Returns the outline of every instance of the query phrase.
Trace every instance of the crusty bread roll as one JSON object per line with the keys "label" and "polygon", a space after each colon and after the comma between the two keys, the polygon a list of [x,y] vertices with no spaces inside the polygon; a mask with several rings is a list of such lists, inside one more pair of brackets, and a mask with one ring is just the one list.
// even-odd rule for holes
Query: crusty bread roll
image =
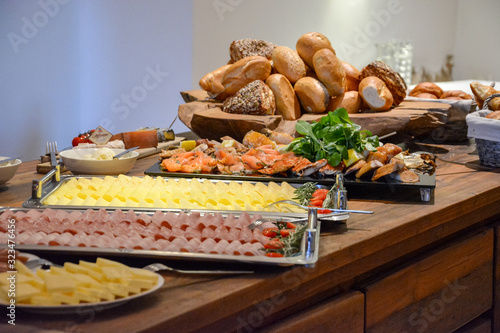
{"label": "crusty bread roll", "polygon": [[492,119],[500,120],[500,110],[495,110],[497,111],[494,111],[485,116],[485,118]]}
{"label": "crusty bread roll", "polygon": [[210,97],[220,99],[218,100],[223,100],[227,97],[224,93],[223,95],[224,87],[222,84],[222,78],[225,73],[230,66],[231,65],[224,65],[215,70],[211,72],[206,74],[199,82],[200,87],[204,90],[207,91]]}
{"label": "crusty bread roll", "polygon": [[275,98],[276,104],[276,112],[282,115],[283,119],[288,120],[295,120],[301,117],[301,111],[299,101],[296,95],[293,87],[289,81],[284,75],[280,74],[271,74],[265,82],[273,92]]}
{"label": "crusty bread roll", "polygon": [[315,53],[312,60],[314,70],[319,80],[324,84],[328,91],[330,97],[334,97],[342,95],[344,92],[345,82],[346,76],[344,68],[341,62],[332,50],[324,48]]}
{"label": "crusty bread roll", "polygon": [[272,55],[273,66],[279,73],[283,75],[293,84],[298,80],[306,75],[306,67],[304,61],[300,57],[297,52],[285,46],[278,46],[273,50]]}
{"label": "crusty bread roll", "polygon": [[468,100],[472,99],[472,96],[461,90],[450,90],[443,92],[443,93],[440,98],[441,99],[449,99],[454,100],[452,99],[458,100],[456,99],[463,100]]}
{"label": "crusty bread roll", "polygon": [[417,84],[412,90],[409,95],[412,96],[417,97],[417,95],[424,93],[431,94],[435,96],[435,97],[439,99],[443,93],[443,89],[436,84],[432,82],[424,82]]}
{"label": "crusty bread roll", "polygon": [[370,76],[365,78],[360,82],[359,87],[359,92],[364,100],[372,110],[377,111],[384,111],[389,110],[393,103],[393,97],[390,91],[382,80],[374,76]]}
{"label": "crusty bread roll", "polygon": [[301,58],[302,58],[308,67],[313,68],[312,58],[317,51],[324,48],[327,48],[336,53],[327,37],[320,33],[316,32],[310,32],[301,36],[298,40],[296,44],[296,49]]}
{"label": "crusty bread roll", "polygon": [[373,62],[364,67],[361,71],[361,77],[364,78],[371,76],[375,76],[382,80],[390,91],[393,97],[393,102],[395,106],[398,106],[405,98],[407,94],[407,88],[406,84],[404,80],[399,73],[395,71],[382,61],[373,61]]}
{"label": "crusty bread roll", "polygon": [[431,93],[422,92],[415,95],[412,95],[412,97],[427,99],[437,99],[439,98],[435,95]]}
{"label": "crusty bread roll", "polygon": [[360,112],[362,108],[363,101],[358,91],[346,91],[345,93],[339,96],[331,98],[329,103],[327,107],[327,111],[334,111],[339,108],[345,108],[347,112],[351,114]]}
{"label": "crusty bread roll", "polygon": [[244,39],[236,40],[231,43],[229,50],[231,61],[233,63],[238,61],[246,57],[253,56],[257,55],[265,57],[271,61],[271,57],[272,51],[276,46],[275,44],[268,42],[264,40],[256,39],[246,38]]}
{"label": "crusty bread roll", "polygon": [[[470,84],[470,87],[473,94],[475,98],[477,104],[480,109],[482,109],[485,101],[488,97],[497,92],[492,86],[483,84],[475,81]],[[493,98],[495,99],[492,99],[489,104],[493,104],[492,102],[498,98]],[[500,99],[499,97],[499,101],[500,103]]]}
{"label": "crusty bread roll", "polygon": [[235,94],[227,98],[224,102],[222,111],[230,113],[261,115],[273,115],[276,109],[274,95],[270,88],[261,80],[254,80],[242,88]]}
{"label": "crusty bread roll", "polygon": [[304,77],[295,82],[294,89],[297,96],[303,109],[307,112],[314,113],[321,113],[325,112],[330,98],[327,90],[325,86],[318,80],[312,77]]}
{"label": "crusty bread roll", "polygon": [[361,73],[357,68],[350,64],[344,61],[342,61],[342,63],[344,70],[346,74],[346,82],[347,90],[350,91],[358,91],[359,84],[361,80]]}
{"label": "crusty bread roll", "polygon": [[269,76],[271,72],[271,63],[267,58],[260,56],[251,56],[242,59],[236,62],[229,67],[224,74],[222,80],[222,84],[224,87],[224,93],[228,95],[233,95],[250,82],[257,80],[265,81]]}

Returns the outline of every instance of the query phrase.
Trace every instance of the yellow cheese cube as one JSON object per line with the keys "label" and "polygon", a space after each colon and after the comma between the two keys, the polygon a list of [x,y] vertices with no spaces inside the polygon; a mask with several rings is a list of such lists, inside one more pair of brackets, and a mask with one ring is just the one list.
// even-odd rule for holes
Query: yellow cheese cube
{"label": "yellow cheese cube", "polygon": [[19,260],[16,259],[15,265],[16,269],[17,272],[23,274],[30,276],[34,276],[34,274],[24,263]]}
{"label": "yellow cheese cube", "polygon": [[92,286],[99,286],[100,282],[88,275],[79,273],[74,273],[72,276],[74,281],[77,286],[91,287]]}
{"label": "yellow cheese cube", "polygon": [[54,292],[50,294],[53,301],[58,302],[63,304],[76,305],[80,303],[80,299],[71,293]]}
{"label": "yellow cheese cube", "polygon": [[129,295],[129,291],[127,287],[128,286],[122,285],[124,284],[110,282],[110,283],[107,284],[107,288],[108,288],[110,292],[119,297],[126,297]]}
{"label": "yellow cheese cube", "polygon": [[155,273],[144,269],[136,268],[131,267],[130,269],[134,277],[138,277],[137,278],[150,280],[155,286],[158,282],[158,275]]}
{"label": "yellow cheese cube", "polygon": [[127,267],[115,267],[109,266],[107,267],[101,267],[103,273],[105,277],[108,281],[117,282],[118,282],[123,278],[129,277],[133,275],[131,273],[129,268]]}
{"label": "yellow cheese cube", "polygon": [[94,271],[102,273],[101,267],[95,263],[88,262],[86,261],[80,260],[79,263],[80,266],[87,268]]}
{"label": "yellow cheese cube", "polygon": [[[38,289],[27,283],[17,283],[14,291],[15,295],[15,298],[17,302],[22,302],[29,299],[35,295],[40,294],[41,290]],[[1,287],[4,292],[8,295],[10,290],[8,285],[5,285]]]}
{"label": "yellow cheese cube", "polygon": [[109,301],[111,301],[115,299],[115,295],[114,294],[110,292],[110,290],[102,285],[97,285],[99,286],[83,287],[78,287],[78,289],[96,297],[102,300]]}
{"label": "yellow cheese cube", "polygon": [[46,294],[39,294],[41,295],[36,295],[30,298],[29,303],[29,304],[33,305],[46,306],[54,306],[62,304],[60,303],[62,302],[58,302],[51,297],[50,295]]}
{"label": "yellow cheese cube", "polygon": [[77,298],[82,303],[95,303],[100,302],[100,298],[93,295],[82,290],[78,289],[73,292],[73,297]]}
{"label": "yellow cheese cube", "polygon": [[64,265],[64,269],[69,272],[74,273],[88,274],[89,269],[79,265],[69,262],[65,262]]}
{"label": "yellow cheese cube", "polygon": [[150,289],[154,286],[153,281],[145,279],[135,278],[125,278],[121,280],[121,282],[129,287],[136,287],[140,289],[144,289],[146,290]]}
{"label": "yellow cheese cube", "polygon": [[72,292],[76,289],[76,285],[73,279],[68,275],[45,274],[44,279],[46,284],[46,288],[49,293],[68,293]]}
{"label": "yellow cheese cube", "polygon": [[121,267],[128,267],[128,266],[119,262],[112,260],[104,258],[98,257],[96,260],[96,264],[99,266],[104,267],[104,266]]}

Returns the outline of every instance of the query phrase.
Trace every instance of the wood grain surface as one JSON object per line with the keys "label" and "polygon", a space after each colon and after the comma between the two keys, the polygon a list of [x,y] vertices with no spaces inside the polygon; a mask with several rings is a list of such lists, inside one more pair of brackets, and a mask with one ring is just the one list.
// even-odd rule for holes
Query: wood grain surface
{"label": "wood grain surface", "polygon": [[[179,106],[178,112],[179,118],[183,123],[200,137],[219,140],[221,136],[228,135],[240,141],[249,130],[260,131],[265,127],[292,135],[296,134],[295,127],[296,121],[285,121],[280,115],[268,116],[262,116],[235,114],[226,113],[222,111],[222,103],[208,98],[206,92],[196,90],[180,92],[186,103]],[[355,123],[377,135],[382,136],[392,132],[407,132],[422,135],[442,126],[446,121],[448,113],[451,108],[450,104],[413,101],[405,101],[399,106],[388,111],[380,112],[366,112],[349,115],[350,119]],[[325,114],[304,114],[297,120],[314,121],[318,120]]]}
{"label": "wood grain surface", "polygon": [[[159,291],[147,297],[130,302],[118,308],[66,316],[57,315],[47,316],[17,311],[17,323],[32,327],[36,330],[51,329],[62,331],[97,332],[113,331],[118,332],[155,332],[164,331],[187,332],[237,332],[250,332],[296,315],[300,312],[350,291],[355,286],[438,246],[444,246],[451,240],[469,231],[482,228],[500,220],[500,170],[482,171],[466,166],[444,162],[437,160],[435,200],[430,204],[379,200],[376,192],[365,200],[349,200],[349,208],[375,211],[372,215],[352,214],[345,225],[323,223],[319,249],[319,259],[314,267],[295,266],[291,267],[251,266],[257,272],[250,276],[212,277],[184,276],[162,273],[167,282]],[[37,161],[22,162],[16,175],[4,186],[0,187],[0,205],[18,207],[30,196],[32,180],[42,178],[36,171]],[[447,159],[460,162],[478,163],[474,145],[453,145],[435,144],[427,147]],[[144,171],[156,162],[157,157],[153,155],[137,161],[129,175],[143,175]],[[166,259],[164,262],[184,268],[217,267],[221,265],[196,262],[175,262]],[[136,261],[123,257],[125,263],[140,267],[150,262],[147,258]],[[56,261],[74,261],[80,259],[70,255],[50,258]],[[436,289],[423,293],[432,296]],[[248,267],[243,264],[234,267]]]}

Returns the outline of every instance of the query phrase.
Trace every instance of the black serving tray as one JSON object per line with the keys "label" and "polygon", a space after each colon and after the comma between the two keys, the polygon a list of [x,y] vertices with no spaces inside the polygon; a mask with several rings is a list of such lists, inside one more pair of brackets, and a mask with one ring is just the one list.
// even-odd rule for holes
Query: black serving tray
{"label": "black serving tray", "polygon": [[[344,185],[347,191],[349,199],[389,200],[401,202],[416,202],[429,203],[433,204],[434,200],[434,190],[436,185],[435,174],[419,174],[420,181],[416,183],[402,183],[388,177],[375,181],[354,178],[354,175],[344,177]],[[286,182],[297,185],[312,182],[325,186],[332,186],[336,182],[335,177],[318,178],[314,177],[288,177],[280,175],[263,175],[259,174],[251,175],[232,175],[203,173],[199,174],[193,173],[167,172],[162,169],[158,161],[143,173],[150,176],[159,176],[169,178],[200,178],[216,180],[226,180],[260,182]]]}

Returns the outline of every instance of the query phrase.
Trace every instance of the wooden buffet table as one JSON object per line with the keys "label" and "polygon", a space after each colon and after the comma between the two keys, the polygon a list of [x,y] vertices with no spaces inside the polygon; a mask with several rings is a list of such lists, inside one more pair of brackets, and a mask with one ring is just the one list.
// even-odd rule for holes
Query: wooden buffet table
{"label": "wooden buffet table", "polygon": [[[8,326],[5,314],[0,325],[0,331],[27,332],[33,330],[84,332],[251,332],[255,331],[276,332],[424,332],[428,331],[441,332],[489,332],[500,328],[500,310],[497,305],[500,281],[499,271],[498,242],[500,215],[500,172],[479,170],[474,144],[454,144],[421,147],[445,159],[461,162],[471,162],[469,166],[437,161],[436,189],[432,203],[379,200],[350,199],[349,208],[375,211],[372,215],[351,214],[346,224],[322,224],[321,229],[319,259],[315,267],[268,267],[252,266],[256,273],[252,275],[224,277],[198,276],[163,273],[166,282],[158,292],[116,308],[102,311],[98,308],[73,315],[40,315],[17,310],[16,327]],[[5,186],[0,188],[0,205],[18,207],[30,196],[32,180],[43,176],[35,173],[37,161],[23,162],[15,177]],[[156,161],[156,155],[138,160],[129,175],[140,175]],[[203,263],[176,263],[193,268]],[[67,257],[52,260],[76,261],[80,258]],[[149,262],[129,262],[141,266]],[[377,193],[372,193],[371,198],[378,198]]]}

